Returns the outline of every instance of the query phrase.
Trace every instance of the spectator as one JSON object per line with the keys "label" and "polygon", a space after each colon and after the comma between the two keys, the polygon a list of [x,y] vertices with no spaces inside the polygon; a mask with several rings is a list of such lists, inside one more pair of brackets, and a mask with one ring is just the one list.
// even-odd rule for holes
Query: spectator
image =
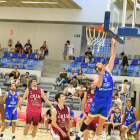
{"label": "spectator", "polygon": [[87,91],[90,89],[91,83],[88,78],[89,77],[86,77],[83,82],[82,82]]}
{"label": "spectator", "polygon": [[74,45],[72,43],[71,44],[69,40],[67,40],[68,50],[69,61],[72,60],[73,60],[74,49]]}
{"label": "spectator", "polygon": [[119,97],[118,93],[117,93],[113,96],[115,97],[114,108],[120,108],[118,109],[122,110],[122,102]]}
{"label": "spectator", "polygon": [[30,87],[29,86],[30,81],[29,78],[29,72],[27,72],[26,71],[25,76],[21,81],[21,83],[16,86],[21,87],[22,87],[22,86],[26,88]]}
{"label": "spectator", "polygon": [[44,52],[44,56],[47,55],[48,55],[48,46],[46,45],[46,41],[44,41],[42,47]]}
{"label": "spectator", "polygon": [[80,97],[82,100],[84,98],[84,94],[86,90],[86,88],[85,88],[83,83],[81,83],[80,86],[75,89],[76,91],[76,97]]}
{"label": "spectator", "polygon": [[22,50],[22,55],[23,53],[28,54],[28,58],[30,56],[32,49],[32,45],[30,44],[30,40],[28,39],[26,44],[24,46]]}
{"label": "spectator", "polygon": [[77,87],[79,83],[78,84],[77,78],[78,77],[74,76],[72,81],[69,83],[72,83],[74,88],[76,88]]}
{"label": "spectator", "polygon": [[125,56],[124,52],[123,52],[120,54],[123,59],[122,64],[122,76],[125,76],[126,70],[126,66],[128,66],[128,59],[126,55]]}
{"label": "spectator", "polygon": [[21,45],[19,41],[18,40],[16,46],[15,44],[15,49],[11,50],[11,52],[15,53],[19,53],[19,57],[21,55],[22,49],[22,43]]}
{"label": "spectator", "polygon": [[84,73],[83,75],[81,68],[78,72],[77,79],[79,82],[80,85],[83,81],[85,77]]}
{"label": "spectator", "polygon": [[75,93],[75,88],[74,88],[72,83],[70,83],[67,88],[65,88],[63,92],[64,94],[65,95],[70,97],[75,96],[76,96]]}
{"label": "spectator", "polygon": [[[124,84],[121,84],[117,86],[119,97],[119,99],[122,94],[126,94],[129,90],[129,85],[126,84],[128,84],[128,80],[126,78],[124,81]],[[119,88],[121,87],[121,92]]]}
{"label": "spectator", "polygon": [[49,129],[48,130],[49,124],[51,124],[52,121],[51,116],[51,109],[50,109],[48,110],[47,110],[45,118],[45,122],[46,130],[45,129],[44,133],[47,133]]}
{"label": "spectator", "polygon": [[69,84],[70,82],[73,78],[73,77],[78,75],[75,73],[75,70],[76,69],[72,68],[72,73],[69,74],[68,79]]}
{"label": "spectator", "polygon": [[88,51],[86,52],[85,53],[85,60],[84,58],[85,63],[90,63],[92,56],[92,52],[90,51],[90,47],[88,47]]}
{"label": "spectator", "polygon": [[63,57],[66,62],[67,51],[68,53],[68,47],[66,43],[64,47]]}
{"label": "spectator", "polygon": [[11,85],[13,83],[17,86],[20,82],[20,74],[17,70],[17,72],[15,72],[13,77],[11,77]]}
{"label": "spectator", "polygon": [[[16,72],[18,72],[18,65],[15,65],[15,69],[9,74],[9,79],[12,80],[13,80],[14,77]],[[20,73],[19,74],[20,76]]]}
{"label": "spectator", "polygon": [[40,51],[37,52],[36,59],[38,60],[42,60],[44,58],[44,54],[43,47],[40,47]]}
{"label": "spectator", "polygon": [[53,84],[54,86],[59,85],[60,85],[64,82],[66,82],[67,74],[65,71],[65,68],[63,68],[61,73],[60,74],[58,78],[57,76],[55,83]]}
{"label": "spectator", "polygon": [[14,72],[18,72],[18,65],[15,65],[15,67]]}

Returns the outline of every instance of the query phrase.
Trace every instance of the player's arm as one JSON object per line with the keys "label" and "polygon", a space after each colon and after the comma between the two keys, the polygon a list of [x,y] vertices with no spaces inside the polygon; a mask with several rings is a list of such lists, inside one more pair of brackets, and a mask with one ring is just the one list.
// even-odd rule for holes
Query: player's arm
{"label": "player's arm", "polygon": [[70,115],[71,117],[70,112],[70,108],[68,106],[68,134],[70,137]]}
{"label": "player's arm", "polygon": [[[18,102],[20,102],[20,96],[18,92]],[[19,105],[19,109],[21,110],[21,105]]]}
{"label": "player's arm", "polygon": [[101,73],[99,77],[99,75],[95,75],[93,76],[93,80],[97,87],[100,88],[102,84],[103,78],[103,72],[102,75]]}
{"label": "player's arm", "polygon": [[28,91],[29,93],[28,89],[27,89],[24,94],[23,98],[19,101],[13,112],[13,115],[17,109],[26,98],[28,95]]}
{"label": "player's arm", "polygon": [[134,114],[136,119],[135,120],[131,125],[131,128],[138,120],[138,114],[136,109],[134,107]]}
{"label": "player's arm", "polygon": [[56,122],[57,120],[56,116],[57,114],[56,110],[55,109],[54,107],[52,110],[52,124],[58,131],[59,129],[59,132],[63,135],[65,133],[65,137],[67,137],[67,134],[59,127]]}
{"label": "player's arm", "polygon": [[82,104],[82,108],[83,116],[86,117],[87,116],[85,112],[85,106],[87,98],[87,94],[88,93],[84,92],[84,98]]}
{"label": "player's arm", "polygon": [[0,111],[2,122],[4,122],[4,107],[3,98],[4,97],[0,96]]}
{"label": "player's arm", "polygon": [[111,41],[111,52],[110,53],[111,57],[109,61],[109,64],[107,66],[110,72],[112,71],[114,65],[115,57],[115,39],[112,38]]}
{"label": "player's arm", "polygon": [[49,101],[46,97],[43,90],[41,90],[41,96],[45,101],[49,106],[50,104],[50,107],[54,107],[52,105],[52,102]]}
{"label": "player's arm", "polygon": [[123,114],[121,117],[121,126],[123,123]]}
{"label": "player's arm", "polygon": [[122,119],[122,123],[123,125],[126,118],[125,109],[124,107],[124,109],[124,113]]}
{"label": "player's arm", "polygon": [[111,115],[110,123],[113,125],[114,123],[113,124],[114,114]]}

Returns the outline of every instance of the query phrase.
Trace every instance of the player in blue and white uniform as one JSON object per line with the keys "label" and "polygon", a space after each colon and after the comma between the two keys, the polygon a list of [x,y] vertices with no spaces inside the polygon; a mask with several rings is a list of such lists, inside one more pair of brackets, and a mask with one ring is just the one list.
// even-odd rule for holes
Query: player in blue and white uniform
{"label": "player in blue and white uniform", "polygon": [[102,130],[103,126],[105,122],[108,118],[110,109],[112,107],[112,103],[113,85],[113,80],[111,72],[113,68],[115,59],[115,39],[112,38],[111,43],[111,57],[107,66],[104,66],[102,63],[98,62],[95,65],[95,69],[98,73],[98,74],[93,76],[93,80],[96,86],[95,92],[95,96],[90,108],[89,113],[87,118],[83,123],[79,133],[75,140],[80,140],[80,139],[85,129],[86,131],[87,126],[91,123],[94,118],[95,117],[99,116],[99,124],[96,130],[96,132],[95,136],[93,140],[97,140]]}
{"label": "player in blue and white uniform", "polygon": [[127,107],[126,105],[124,112],[123,119],[122,123],[123,121],[124,123],[122,127],[121,134],[121,140],[125,139],[124,138],[125,132],[130,130],[131,134],[134,136],[135,140],[139,140],[139,138],[137,136],[137,126],[136,122],[138,121],[138,115],[137,111],[132,105],[131,100],[127,100],[126,103]]}
{"label": "player in blue and white uniform", "polygon": [[[18,116],[17,109],[14,115],[13,112],[13,111],[20,100],[20,97],[18,93],[16,91],[15,93],[16,86],[15,88],[15,84],[11,84],[10,88],[11,90],[5,93],[3,100],[3,103],[5,103],[5,118],[4,122],[5,121],[3,129],[1,130],[0,139],[2,139],[3,135],[3,131],[4,131],[8,123],[12,121],[12,138],[11,138],[12,140],[16,140],[15,135],[16,123],[18,120]],[[21,105],[20,108],[21,110]]]}
{"label": "player in blue and white uniform", "polygon": [[4,124],[4,110],[3,97],[1,91],[1,87],[0,89],[0,119],[1,117],[0,124],[0,129]]}

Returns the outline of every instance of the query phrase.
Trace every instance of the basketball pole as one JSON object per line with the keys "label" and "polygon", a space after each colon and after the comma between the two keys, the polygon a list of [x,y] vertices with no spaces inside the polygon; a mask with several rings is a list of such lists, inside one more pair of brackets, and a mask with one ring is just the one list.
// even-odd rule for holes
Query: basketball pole
{"label": "basketball pole", "polygon": [[134,0],[134,6],[133,15],[132,24],[132,28],[135,28],[136,16],[137,3],[137,0]]}
{"label": "basketball pole", "polygon": [[122,27],[125,27],[126,14],[127,6],[127,0],[124,0],[123,3],[123,7],[122,20]]}

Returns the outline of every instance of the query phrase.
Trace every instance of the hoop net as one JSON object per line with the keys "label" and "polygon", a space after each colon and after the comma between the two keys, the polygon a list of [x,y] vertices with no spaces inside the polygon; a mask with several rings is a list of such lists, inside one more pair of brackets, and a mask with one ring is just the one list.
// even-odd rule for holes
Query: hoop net
{"label": "hoop net", "polygon": [[[89,26],[87,27],[86,28],[86,33],[87,45],[93,46],[93,52],[94,50],[94,46],[97,45],[98,45],[98,53],[101,45],[102,46],[104,47],[105,40],[107,35],[108,34],[104,32],[103,27],[102,25],[102,27],[96,26]],[[95,35],[96,32],[98,32],[98,36]]]}

